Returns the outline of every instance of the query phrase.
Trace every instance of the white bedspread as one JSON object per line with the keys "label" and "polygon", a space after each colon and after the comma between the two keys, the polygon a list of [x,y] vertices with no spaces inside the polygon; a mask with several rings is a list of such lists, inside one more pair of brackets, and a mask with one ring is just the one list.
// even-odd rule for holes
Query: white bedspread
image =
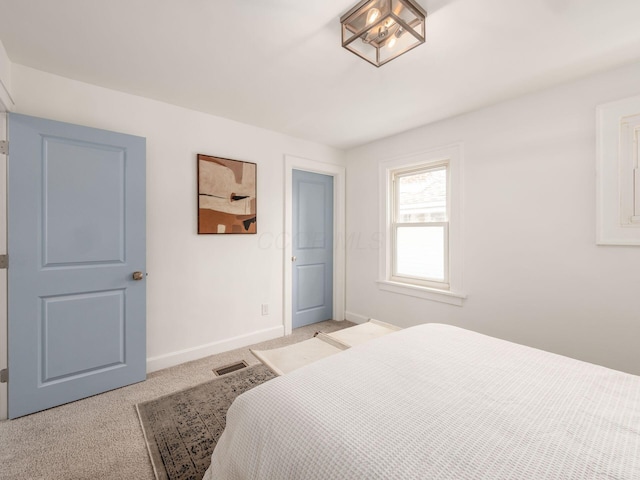
{"label": "white bedspread", "polygon": [[429,324],[406,329],[363,344],[263,384],[238,397],[228,411],[227,426],[215,450],[206,478],[218,480],[251,479],[285,480],[344,479],[519,479],[640,479],[640,377],[630,375],[445,325]]}

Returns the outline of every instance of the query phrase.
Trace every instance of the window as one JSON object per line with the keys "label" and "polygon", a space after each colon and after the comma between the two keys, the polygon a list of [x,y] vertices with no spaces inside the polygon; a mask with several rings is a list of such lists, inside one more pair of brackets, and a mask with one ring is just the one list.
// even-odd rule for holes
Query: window
{"label": "window", "polygon": [[449,223],[448,218],[448,181],[449,163],[446,163],[392,171],[390,176],[392,197],[391,239],[392,243],[392,273],[391,280],[418,285],[432,286],[436,288],[449,289],[448,240]]}
{"label": "window", "polygon": [[596,209],[597,245],[640,245],[640,96],[600,105],[597,110],[597,155],[596,174],[597,196]]}
{"label": "window", "polygon": [[465,295],[461,293],[461,259],[460,219],[462,182],[461,169],[461,145],[455,145],[380,163],[381,230],[384,234],[384,244],[380,251],[380,275],[378,286],[383,290],[461,306]]}

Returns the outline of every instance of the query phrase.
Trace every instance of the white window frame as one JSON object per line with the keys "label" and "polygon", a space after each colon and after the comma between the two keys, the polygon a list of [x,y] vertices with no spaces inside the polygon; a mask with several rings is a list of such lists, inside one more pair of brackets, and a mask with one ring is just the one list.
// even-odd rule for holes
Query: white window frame
{"label": "white window frame", "polygon": [[[466,297],[462,290],[462,228],[461,219],[462,197],[462,144],[455,144],[439,148],[394,158],[380,163],[379,167],[380,211],[380,229],[383,241],[380,249],[378,289],[385,291],[460,306]],[[438,167],[447,164],[447,212],[448,222],[439,222],[448,224],[445,260],[445,282],[430,281],[395,275],[394,266],[395,253],[394,248],[395,230],[399,224],[395,222],[394,199],[395,191],[392,180],[394,175]],[[425,225],[436,225],[436,222],[426,222]],[[421,223],[413,223],[414,227]]]}
{"label": "white window frame", "polygon": [[[449,290],[449,223],[450,191],[450,171],[449,160],[441,162],[436,162],[422,165],[396,169],[389,172],[389,188],[391,193],[390,202],[391,210],[390,214],[391,260],[391,272],[390,281],[428,287],[443,290]],[[397,230],[403,227],[444,227],[444,279],[440,281],[436,279],[428,279],[407,275],[397,274]],[[444,168],[446,173],[446,221],[438,222],[399,222],[397,218],[399,201],[398,178]]]}
{"label": "white window frame", "polygon": [[600,245],[640,245],[640,95],[598,106],[597,116],[596,213],[596,243]]}

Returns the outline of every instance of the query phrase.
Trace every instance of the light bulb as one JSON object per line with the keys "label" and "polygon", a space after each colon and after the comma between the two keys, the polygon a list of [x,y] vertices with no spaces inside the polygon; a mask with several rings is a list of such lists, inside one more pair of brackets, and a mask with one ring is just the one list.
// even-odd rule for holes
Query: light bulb
{"label": "light bulb", "polygon": [[380,11],[376,8],[372,8],[368,11],[367,18],[367,25],[374,23],[378,18],[380,15]]}
{"label": "light bulb", "polygon": [[391,37],[391,39],[387,42],[387,46],[390,50],[391,49],[395,46],[397,39],[397,38],[395,35]]}

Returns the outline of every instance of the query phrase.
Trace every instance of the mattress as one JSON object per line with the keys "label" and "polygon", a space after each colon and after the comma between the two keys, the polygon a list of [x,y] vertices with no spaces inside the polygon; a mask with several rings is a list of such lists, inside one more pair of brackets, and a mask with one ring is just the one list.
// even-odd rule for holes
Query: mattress
{"label": "mattress", "polygon": [[402,330],[357,346],[270,381],[239,396],[228,411],[227,426],[214,451],[205,479],[454,479],[458,480],[495,479],[640,479],[640,377],[613,370],[441,324],[428,324]]}

